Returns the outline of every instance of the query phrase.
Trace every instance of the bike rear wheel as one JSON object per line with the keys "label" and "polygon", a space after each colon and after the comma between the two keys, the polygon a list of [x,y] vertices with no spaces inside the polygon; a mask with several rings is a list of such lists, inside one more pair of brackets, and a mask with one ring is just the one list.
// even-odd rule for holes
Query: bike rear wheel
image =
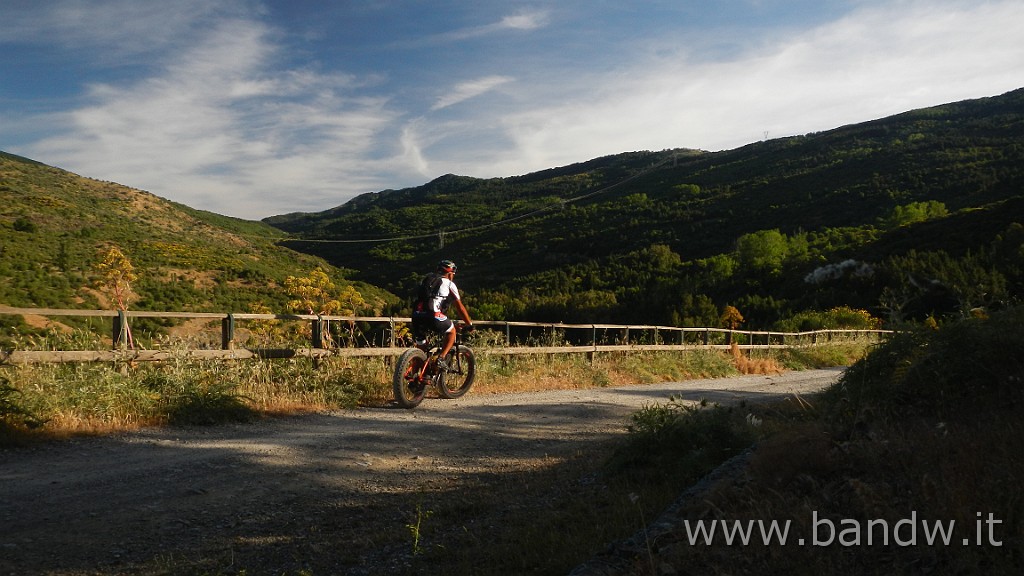
{"label": "bike rear wheel", "polygon": [[440,374],[437,384],[438,393],[442,398],[449,399],[459,398],[469,391],[475,379],[475,357],[472,349],[466,346],[459,346],[448,353],[447,361],[452,370]]}
{"label": "bike rear wheel", "polygon": [[402,353],[396,363],[393,376],[393,390],[395,400],[399,406],[409,409],[414,408],[420,404],[424,398],[429,381],[429,377],[425,372],[424,368],[427,361],[427,354],[418,348],[410,348]]}

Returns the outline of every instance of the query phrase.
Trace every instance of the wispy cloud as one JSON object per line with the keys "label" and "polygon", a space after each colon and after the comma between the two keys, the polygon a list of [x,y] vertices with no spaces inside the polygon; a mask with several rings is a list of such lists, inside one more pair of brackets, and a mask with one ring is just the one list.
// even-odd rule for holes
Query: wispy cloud
{"label": "wispy cloud", "polygon": [[514,80],[513,78],[507,76],[493,75],[460,83],[454,86],[452,90],[438,99],[431,109],[435,111],[448,107],[483,94]]}
{"label": "wispy cloud", "polygon": [[450,41],[455,40],[462,40],[490,35],[496,33],[509,30],[520,31],[530,31],[543,28],[549,24],[551,14],[546,10],[537,10],[533,11],[524,11],[503,17],[495,22],[479,26],[463,28],[434,36],[436,40]]}
{"label": "wispy cloud", "polygon": [[42,158],[62,158],[66,167],[88,166],[91,173],[150,190],[160,190],[187,204],[253,218],[281,212],[322,206],[370,189],[357,186],[387,185],[385,180],[376,180],[381,133],[393,126],[397,113],[387,110],[385,97],[359,95],[360,80],[347,76],[319,74],[305,70],[280,70],[272,68],[278,47],[270,40],[267,28],[255,20],[222,20],[170,64],[153,75],[130,84],[93,84],[88,94],[91,103],[64,115],[65,134],[32,145],[33,153]]}
{"label": "wispy cloud", "polygon": [[114,65],[143,54],[150,56],[173,53],[173,47],[189,42],[196,23],[206,20],[241,14],[238,3],[230,2],[211,3],[204,0],[179,0],[175,2],[158,3],[133,0],[109,0],[85,3],[74,0],[53,0],[45,2],[15,2],[17,7],[5,7],[3,11],[4,26],[0,26],[0,41],[36,42],[69,48],[77,58],[86,55],[101,62]]}
{"label": "wispy cloud", "polygon": [[549,17],[548,11],[534,11],[530,12],[522,12],[517,14],[504,17],[495,27],[499,29],[507,29],[530,30],[541,28],[547,25]]}

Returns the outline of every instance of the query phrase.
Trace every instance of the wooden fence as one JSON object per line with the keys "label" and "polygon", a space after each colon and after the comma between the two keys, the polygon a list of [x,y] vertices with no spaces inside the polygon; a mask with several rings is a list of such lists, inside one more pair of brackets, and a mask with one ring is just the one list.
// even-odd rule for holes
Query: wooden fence
{"label": "wooden fence", "polygon": [[[62,363],[67,362],[136,362],[163,361],[184,355],[191,359],[320,358],[336,356],[396,356],[407,348],[396,340],[397,327],[409,322],[410,318],[276,314],[129,311],[17,308],[0,306],[0,314],[42,317],[97,317],[111,319],[111,350],[0,350],[0,364]],[[474,325],[503,335],[503,342],[474,348],[480,353],[499,355],[584,353],[592,355],[600,352],[679,351],[699,349],[727,349],[735,345],[742,350],[768,349],[816,345],[841,339],[868,338],[876,340],[891,332],[882,330],[823,330],[795,333],[640,325],[544,323],[500,321],[475,321]],[[220,346],[182,350],[136,349],[129,347],[129,321],[133,318],[200,320],[220,324]],[[274,348],[237,346],[238,327],[247,321],[309,322],[312,337],[309,347]],[[332,325],[354,326],[359,324],[383,326],[381,342],[340,346],[330,337]]]}

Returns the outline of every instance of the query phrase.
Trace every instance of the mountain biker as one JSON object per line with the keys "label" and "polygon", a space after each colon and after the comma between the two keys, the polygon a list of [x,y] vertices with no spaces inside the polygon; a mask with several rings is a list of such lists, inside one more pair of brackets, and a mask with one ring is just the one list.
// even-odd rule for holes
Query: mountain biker
{"label": "mountain biker", "polygon": [[420,292],[412,313],[412,320],[414,335],[418,343],[422,343],[427,330],[431,330],[440,335],[444,335],[444,340],[438,361],[440,366],[446,370],[450,368],[443,360],[454,345],[456,338],[456,330],[453,322],[446,314],[450,305],[454,304],[459,315],[465,323],[467,332],[473,330],[472,323],[469,313],[462,301],[458,288],[453,280],[458,267],[450,260],[442,260],[438,265],[436,272],[427,275],[421,284]]}

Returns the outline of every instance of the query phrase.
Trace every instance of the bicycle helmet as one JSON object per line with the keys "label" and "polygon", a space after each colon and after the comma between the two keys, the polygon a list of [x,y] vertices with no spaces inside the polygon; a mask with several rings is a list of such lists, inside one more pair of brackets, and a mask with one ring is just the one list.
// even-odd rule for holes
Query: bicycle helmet
{"label": "bicycle helmet", "polygon": [[453,261],[449,260],[441,260],[438,265],[438,271],[450,272],[454,273],[457,272],[457,266]]}

